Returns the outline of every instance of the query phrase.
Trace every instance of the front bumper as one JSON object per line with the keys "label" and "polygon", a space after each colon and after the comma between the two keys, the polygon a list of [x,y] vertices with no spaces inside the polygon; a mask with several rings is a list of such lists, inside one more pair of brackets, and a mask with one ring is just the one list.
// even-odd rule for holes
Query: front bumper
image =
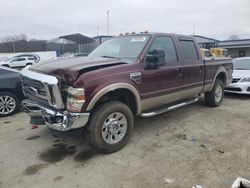
{"label": "front bumper", "polygon": [[250,94],[250,83],[248,82],[244,82],[242,83],[238,82],[236,83],[232,83],[226,86],[225,91],[225,92],[229,93],[244,94]]}
{"label": "front bumper", "polygon": [[45,124],[50,128],[54,130],[61,131],[68,131],[68,130],[80,128],[85,126],[88,122],[90,114],[88,113],[73,113],[66,111],[59,111],[54,109],[50,107],[46,107],[36,103],[33,101],[27,99],[23,101],[22,105],[24,110],[31,118],[31,123],[34,124],[34,122],[38,125],[43,125]]}

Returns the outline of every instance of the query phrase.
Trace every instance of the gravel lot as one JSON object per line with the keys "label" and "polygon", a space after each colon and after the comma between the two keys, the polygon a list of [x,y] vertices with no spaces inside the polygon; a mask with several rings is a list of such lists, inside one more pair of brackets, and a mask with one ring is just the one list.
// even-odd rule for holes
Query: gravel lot
{"label": "gravel lot", "polygon": [[28,123],[28,117],[22,112],[10,117],[0,119],[0,188],[20,187],[24,188],[45,187],[57,187],[64,188],[75,187],[92,188],[96,187],[101,188],[110,187],[115,188],[122,187],[151,188],[165,187],[178,187],[191,188],[199,184],[204,188],[229,188],[235,179],[239,176],[250,180],[250,165],[249,161],[250,147],[250,96],[227,95],[222,105],[217,108],[211,108],[203,105],[203,101],[153,118],[145,119],[137,118],[135,122],[135,131],[128,145],[120,151],[113,154],[105,155],[98,154],[91,150],[80,135],[55,137],[47,127],[42,127],[32,130]]}

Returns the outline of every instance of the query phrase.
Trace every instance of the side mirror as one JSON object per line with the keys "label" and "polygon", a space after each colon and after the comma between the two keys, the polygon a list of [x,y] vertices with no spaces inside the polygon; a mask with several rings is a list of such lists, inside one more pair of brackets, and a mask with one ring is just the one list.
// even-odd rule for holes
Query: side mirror
{"label": "side mirror", "polygon": [[145,59],[144,66],[145,64],[145,69],[157,69],[161,66],[165,65],[165,53],[163,49],[158,49],[160,48],[156,49],[155,49],[149,52],[149,54],[147,54]]}

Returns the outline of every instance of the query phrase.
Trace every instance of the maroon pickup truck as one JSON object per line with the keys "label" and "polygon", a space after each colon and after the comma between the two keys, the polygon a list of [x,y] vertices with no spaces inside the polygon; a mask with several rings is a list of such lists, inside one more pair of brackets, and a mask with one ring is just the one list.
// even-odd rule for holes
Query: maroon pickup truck
{"label": "maroon pickup truck", "polygon": [[106,41],[86,57],[59,59],[52,62],[40,63],[21,70],[21,78],[24,92],[27,98],[23,103],[24,110],[31,118],[30,123],[36,125],[46,125],[51,129],[62,131],[77,129],[82,130],[88,143],[99,152],[108,153],[114,152],[122,148],[128,141],[134,126],[134,116],[149,117],[162,113],[196,102],[201,94],[205,93],[205,104],[214,107],[220,105],[223,99],[224,87],[232,80],[232,62],[230,58],[210,59],[203,59],[198,45],[192,37],[182,35],[158,33],[145,33],[118,37]]}

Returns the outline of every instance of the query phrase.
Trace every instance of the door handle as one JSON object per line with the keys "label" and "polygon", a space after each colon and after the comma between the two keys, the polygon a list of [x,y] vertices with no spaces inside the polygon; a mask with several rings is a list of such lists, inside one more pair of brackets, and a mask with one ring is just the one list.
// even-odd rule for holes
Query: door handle
{"label": "door handle", "polygon": [[202,73],[203,67],[201,64],[200,69],[200,73]]}
{"label": "door handle", "polygon": [[181,78],[182,76],[182,68],[180,68],[182,67],[178,68],[178,74]]}

